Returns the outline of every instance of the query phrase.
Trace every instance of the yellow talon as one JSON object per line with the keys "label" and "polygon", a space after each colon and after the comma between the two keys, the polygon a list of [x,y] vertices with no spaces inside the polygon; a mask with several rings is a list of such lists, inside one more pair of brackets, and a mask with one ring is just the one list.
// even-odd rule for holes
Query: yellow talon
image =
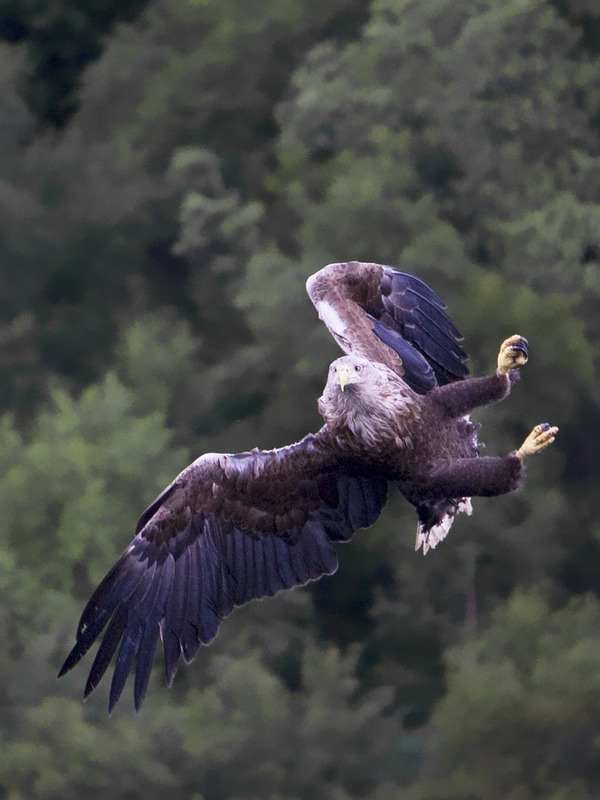
{"label": "yellow talon", "polygon": [[528,359],[528,341],[522,336],[515,334],[504,341],[501,345],[498,357],[498,363],[497,372],[501,375],[506,375],[513,369],[526,363]]}
{"label": "yellow talon", "polygon": [[548,423],[537,424],[526,438],[521,446],[516,452],[517,456],[522,459],[526,456],[532,455],[537,453],[544,449],[554,442],[559,429],[555,426],[552,426]]}

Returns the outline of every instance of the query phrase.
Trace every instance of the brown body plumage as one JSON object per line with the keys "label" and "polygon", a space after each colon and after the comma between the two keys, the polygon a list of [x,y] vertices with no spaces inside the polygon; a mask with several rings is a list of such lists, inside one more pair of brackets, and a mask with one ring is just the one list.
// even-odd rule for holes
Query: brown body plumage
{"label": "brown body plumage", "polygon": [[354,262],[327,266],[309,279],[307,289],[319,313],[347,355],[332,363],[319,407],[326,424],[295,444],[273,450],[231,454],[207,454],[192,462],[140,517],[135,538],[98,587],[82,613],[75,644],[59,674],[69,671],[85,654],[108,624],[85,685],[86,696],[96,687],[118,649],[110,691],[109,709],[117,703],[130,670],[135,672],[134,693],[136,709],[143,702],[159,634],[163,642],[167,682],[172,682],[181,656],[188,661],[215,636],[221,620],[237,605],[333,573],[338,566],[334,543],[347,541],[358,528],[372,526],[385,505],[389,486],[398,487],[419,513],[417,544],[425,552],[445,537],[457,512],[470,512],[470,496],[511,492],[519,483],[523,457],[553,442],[556,429],[538,425],[519,449],[503,458],[480,458],[475,427],[468,418],[470,410],[508,395],[515,369],[527,360],[527,341],[515,335],[502,344],[495,375],[469,380],[459,334],[433,291],[415,277],[381,265]]}
{"label": "brown body plumage", "polygon": [[[410,388],[396,373],[380,364],[353,357],[344,357],[331,364],[329,380],[318,406],[327,423],[325,429],[345,456],[396,483],[407,499],[415,505],[421,518],[417,541],[426,552],[446,535],[455,514],[470,507],[468,500],[473,495],[498,495],[514,490],[518,485],[522,470],[522,460],[515,453],[503,458],[479,458],[476,427],[464,416],[476,407],[504,398],[510,392],[511,380],[508,374],[497,374],[489,377],[462,381],[435,388],[422,397]],[[342,392],[332,377],[344,367],[356,378]]]}

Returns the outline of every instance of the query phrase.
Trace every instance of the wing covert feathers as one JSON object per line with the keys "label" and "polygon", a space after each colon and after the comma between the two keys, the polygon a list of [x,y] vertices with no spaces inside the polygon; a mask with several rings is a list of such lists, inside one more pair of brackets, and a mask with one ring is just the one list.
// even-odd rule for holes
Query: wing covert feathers
{"label": "wing covert feathers", "polygon": [[236,606],[334,573],[338,564],[333,542],[348,540],[357,529],[373,525],[388,498],[385,479],[358,477],[335,470],[328,453],[311,435],[286,449],[229,455],[210,454],[195,461],[142,515],[137,535],[95,591],[84,610],[77,630],[76,643],[61,669],[60,676],[76,665],[106,628],[83,693],[86,698],[98,684],[115,657],[109,697],[109,711],[115,707],[130,673],[134,671],[134,703],[139,710],[146,694],[158,638],[162,637],[167,683],[173,682],[181,656],[188,662],[215,637],[220,623]]}

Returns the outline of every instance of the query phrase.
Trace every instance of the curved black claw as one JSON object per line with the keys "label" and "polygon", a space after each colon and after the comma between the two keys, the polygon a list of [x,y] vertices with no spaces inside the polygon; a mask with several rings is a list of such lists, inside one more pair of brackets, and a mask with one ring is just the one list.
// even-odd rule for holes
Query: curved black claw
{"label": "curved black claw", "polygon": [[515,376],[514,370],[528,362],[529,352],[528,342],[526,338],[518,334],[514,334],[502,342],[498,357],[498,374],[505,375],[512,374],[513,379]]}
{"label": "curved black claw", "polygon": [[524,336],[520,336],[517,342],[510,345],[510,349],[515,352],[520,352],[524,354],[526,361],[529,356],[529,345],[528,341]]}

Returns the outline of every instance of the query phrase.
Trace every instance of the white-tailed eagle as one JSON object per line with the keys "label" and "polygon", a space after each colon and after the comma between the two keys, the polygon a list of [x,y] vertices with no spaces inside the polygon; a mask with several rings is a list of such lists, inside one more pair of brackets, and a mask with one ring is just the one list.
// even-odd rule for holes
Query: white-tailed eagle
{"label": "white-tailed eagle", "polygon": [[557,428],[544,424],[536,426],[520,448],[503,457],[480,457],[475,426],[467,417],[472,408],[507,397],[517,368],[528,360],[528,341],[516,334],[502,343],[494,375],[469,379],[460,335],[436,294],[418,278],[384,265],[353,262],[329,265],[308,279],[307,290],[321,317],[346,354],[332,363],[318,408],[326,422],[320,430],[285,448],[236,454],[204,454],[182,471],[141,515],[134,539],[92,595],[80,619],[74,646],[60,672],[61,676],[77,664],[108,625],[89,673],[83,696],[95,689],[116,653],[108,710],[115,706],[130,672],[134,670],[134,703],[139,710],[146,692],[158,638],[162,637],[167,683],[172,683],[181,657],[188,663],[216,634],[220,622],[238,605],[335,573],[338,563],[334,544],[348,541],[356,530],[373,525],[385,505],[389,487],[396,487],[415,506],[418,516],[417,544],[425,553],[445,537],[457,512],[470,512],[470,497],[508,493],[519,485],[524,457],[553,443]]}

